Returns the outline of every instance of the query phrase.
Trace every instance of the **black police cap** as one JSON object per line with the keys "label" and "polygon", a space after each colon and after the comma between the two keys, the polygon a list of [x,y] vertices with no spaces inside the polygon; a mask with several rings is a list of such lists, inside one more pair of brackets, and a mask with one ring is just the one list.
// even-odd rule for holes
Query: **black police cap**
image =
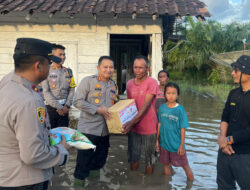
{"label": "black police cap", "polygon": [[250,75],[250,56],[244,55],[243,55],[237,59],[237,61],[231,64],[232,67],[236,67],[240,69],[239,70],[243,73]]}
{"label": "black police cap", "polygon": [[17,45],[16,43],[14,54],[13,56],[14,60],[17,60],[28,55],[36,55],[45,57],[52,61],[52,62],[59,63],[61,62],[61,59],[59,57],[52,55],[52,44],[46,41],[40,40],[41,39],[29,38],[18,38],[17,41]]}

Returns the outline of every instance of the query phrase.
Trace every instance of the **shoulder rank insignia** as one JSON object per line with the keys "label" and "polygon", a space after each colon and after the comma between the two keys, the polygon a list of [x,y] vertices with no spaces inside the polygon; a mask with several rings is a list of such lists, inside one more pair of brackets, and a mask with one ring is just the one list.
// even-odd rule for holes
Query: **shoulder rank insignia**
{"label": "shoulder rank insignia", "polygon": [[111,86],[111,92],[116,94],[115,101],[115,103],[119,101],[119,96],[118,87],[115,81],[111,79],[110,79],[114,84],[116,86],[112,86],[117,90],[114,90]]}
{"label": "shoulder rank insignia", "polygon": [[69,68],[67,68],[67,71],[70,77],[73,77],[73,73],[71,69]]}
{"label": "shoulder rank insignia", "polygon": [[38,119],[41,124],[43,124],[45,120],[45,108],[43,107],[38,107],[36,110]]}

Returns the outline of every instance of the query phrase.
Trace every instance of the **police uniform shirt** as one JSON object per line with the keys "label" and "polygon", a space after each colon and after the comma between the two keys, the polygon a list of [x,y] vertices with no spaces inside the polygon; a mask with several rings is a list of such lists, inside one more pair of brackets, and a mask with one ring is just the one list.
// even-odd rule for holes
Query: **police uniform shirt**
{"label": "police uniform shirt", "polygon": [[65,68],[66,67],[59,68],[52,64],[50,68],[49,74],[47,79],[41,83],[43,90],[43,92],[44,98],[47,104],[57,109],[62,109],[64,104],[68,106],[72,105],[73,98],[76,85],[73,76],[71,69]]}
{"label": "police uniform shirt", "polygon": [[68,153],[66,149],[61,145],[51,147],[49,144],[49,133],[48,128],[50,128],[48,117],[42,97],[37,93],[32,83],[25,79],[13,73],[8,75],[8,80],[3,79],[9,83],[6,85],[1,85],[0,92],[1,99],[0,100],[0,153],[0,186],[7,187],[13,187],[34,184],[50,180],[53,174],[51,168],[56,165],[62,165],[65,161],[65,156],[67,157]]}
{"label": "police uniform shirt", "polygon": [[81,111],[81,113],[78,125],[78,130],[81,132],[98,136],[105,136],[109,134],[106,122],[103,116],[98,114],[97,111],[98,107],[102,106],[111,107],[116,100],[117,96],[116,94],[117,90],[114,81],[110,80],[105,82],[100,79],[100,77],[93,75],[95,76],[89,76],[83,79],[82,80],[77,89],[74,98],[73,105]]}
{"label": "police uniform shirt", "polygon": [[14,73],[14,71],[11,71],[11,72],[4,76],[0,81],[0,88],[1,88],[6,85],[8,84],[8,83],[11,79]]}

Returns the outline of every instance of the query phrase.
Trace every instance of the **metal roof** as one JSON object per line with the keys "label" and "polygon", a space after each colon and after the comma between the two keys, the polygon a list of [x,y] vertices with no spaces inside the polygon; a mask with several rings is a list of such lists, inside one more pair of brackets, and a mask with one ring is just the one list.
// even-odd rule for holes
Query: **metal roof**
{"label": "metal roof", "polygon": [[240,56],[245,55],[250,55],[250,50],[241,50],[243,51],[239,51],[227,52],[218,54],[210,56],[210,60],[216,63],[227,67],[231,67],[231,64],[237,60]]}

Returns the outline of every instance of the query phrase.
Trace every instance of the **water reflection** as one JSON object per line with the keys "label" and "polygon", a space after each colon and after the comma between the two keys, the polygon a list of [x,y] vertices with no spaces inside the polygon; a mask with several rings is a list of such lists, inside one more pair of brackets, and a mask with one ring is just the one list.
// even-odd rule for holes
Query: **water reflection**
{"label": "water reflection", "polygon": [[[210,98],[204,97],[191,92],[183,94],[180,98],[180,102],[186,109],[189,119],[190,127],[187,131],[186,136],[186,146],[189,162],[195,176],[195,181],[192,183],[186,181],[186,177],[184,171],[180,168],[173,167],[174,171],[174,175],[170,176],[163,176],[163,166],[156,161],[154,173],[152,176],[144,175],[144,163],[141,163],[139,170],[135,172],[130,172],[128,163],[127,162],[127,137],[119,135],[111,135],[111,146],[107,163],[101,171],[101,177],[98,179],[87,179],[85,189],[92,190],[127,190],[129,189],[144,190],[187,189],[216,189],[216,165],[217,151],[218,147],[216,141],[219,130],[220,117],[224,105],[225,104]],[[73,173],[75,165],[75,159],[76,151],[71,149],[70,161],[65,168],[56,168],[56,175],[54,176],[52,185],[50,189],[57,190],[73,190],[82,189],[73,186]]]}

